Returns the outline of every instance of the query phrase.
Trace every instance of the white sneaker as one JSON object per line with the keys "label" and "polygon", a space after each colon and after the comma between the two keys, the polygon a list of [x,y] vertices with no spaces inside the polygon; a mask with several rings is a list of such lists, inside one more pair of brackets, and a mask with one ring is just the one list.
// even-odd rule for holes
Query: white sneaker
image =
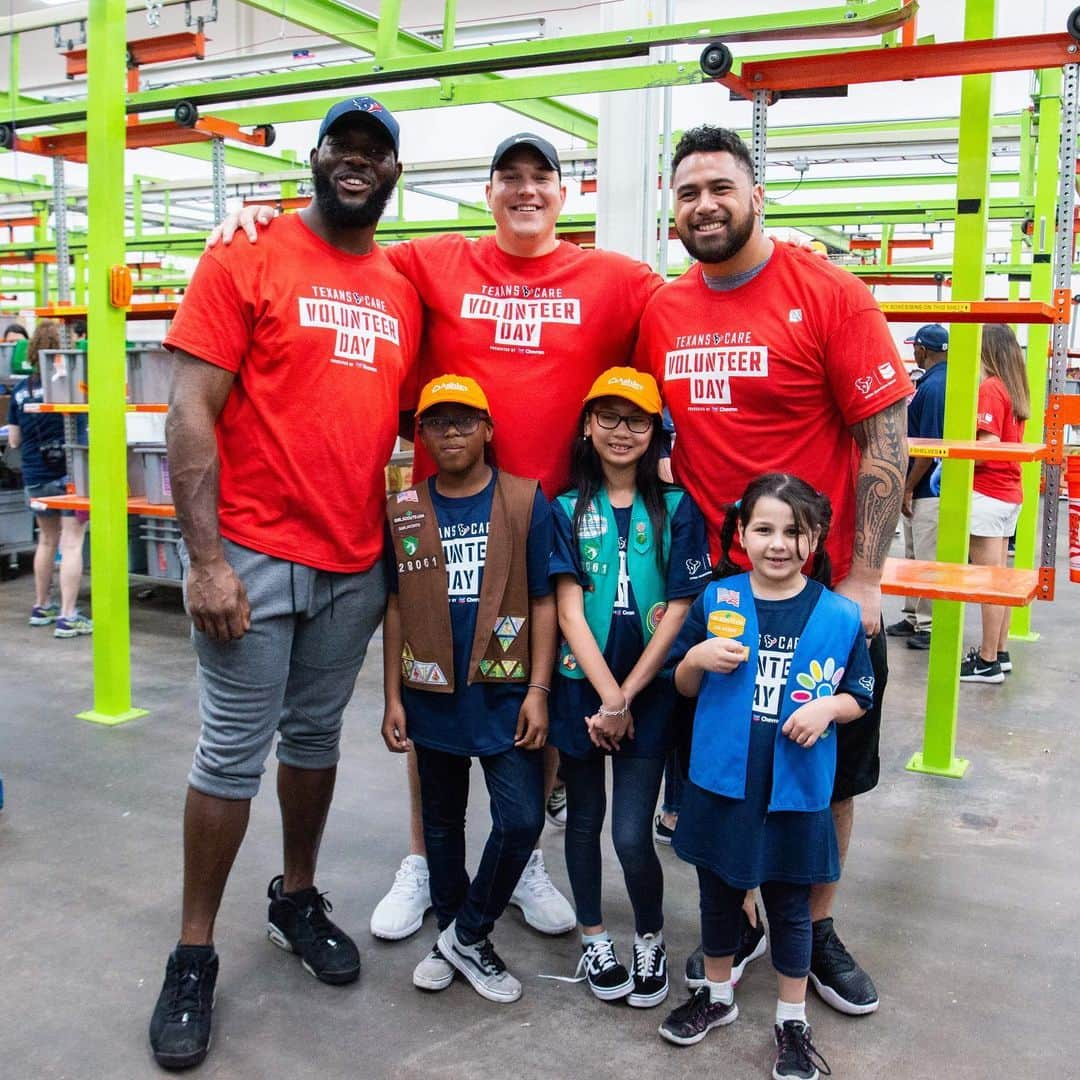
{"label": "white sneaker", "polygon": [[370,921],[370,932],[376,937],[387,940],[403,940],[420,929],[426,912],[431,908],[428,867],[424,856],[410,854],[403,860],[390,890],[379,902],[373,912]]}
{"label": "white sneaker", "polygon": [[514,890],[509,902],[520,909],[526,922],[541,933],[555,935],[566,933],[575,928],[577,924],[576,914],[572,906],[553,884],[546,870],[542,850],[536,849],[532,854]]}
{"label": "white sneaker", "polygon": [[462,945],[456,934],[456,922],[449,925],[441,934],[437,942],[440,953],[459,971],[465,976],[476,991],[488,1000],[498,1003],[512,1003],[520,998],[522,991],[521,983],[508,972],[504,963],[495,951],[490,939],[486,938],[473,945]]}
{"label": "white sneaker", "polygon": [[455,968],[445,959],[440,950],[437,942],[430,951],[419,963],[414,969],[412,979],[414,986],[428,991],[440,991],[448,987],[454,979]]}

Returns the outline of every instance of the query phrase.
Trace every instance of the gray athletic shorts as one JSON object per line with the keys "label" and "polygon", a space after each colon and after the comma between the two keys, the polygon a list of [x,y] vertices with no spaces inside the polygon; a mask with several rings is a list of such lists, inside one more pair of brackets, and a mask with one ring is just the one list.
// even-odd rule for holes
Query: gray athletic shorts
{"label": "gray athletic shorts", "polygon": [[[244,584],[251,606],[251,629],[240,639],[222,644],[191,628],[196,653],[201,730],[188,780],[192,787],[209,795],[230,799],[249,799],[257,793],[275,732],[279,733],[277,760],[302,769],[325,769],[338,763],[342,713],[350,698],[371,637],[383,615],[386,598],[385,570],[381,561],[366,573],[332,573],[278,559],[224,540],[226,558]],[[180,545],[186,580],[187,553]]]}

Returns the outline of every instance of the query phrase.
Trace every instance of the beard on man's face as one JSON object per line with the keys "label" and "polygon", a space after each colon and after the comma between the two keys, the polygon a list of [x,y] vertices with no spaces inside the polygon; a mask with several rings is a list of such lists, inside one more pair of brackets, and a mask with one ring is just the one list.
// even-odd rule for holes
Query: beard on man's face
{"label": "beard on man's face", "polygon": [[377,224],[381,217],[398,180],[394,177],[371,189],[366,200],[360,205],[348,205],[340,199],[329,176],[317,168],[312,169],[316,203],[322,216],[330,225],[341,228],[362,228]]}
{"label": "beard on man's face", "polygon": [[677,228],[680,239],[689,254],[698,261],[707,264],[720,264],[737,255],[751,238],[755,225],[756,217],[752,204],[744,215],[730,218],[723,235],[714,237],[696,234],[689,229]]}

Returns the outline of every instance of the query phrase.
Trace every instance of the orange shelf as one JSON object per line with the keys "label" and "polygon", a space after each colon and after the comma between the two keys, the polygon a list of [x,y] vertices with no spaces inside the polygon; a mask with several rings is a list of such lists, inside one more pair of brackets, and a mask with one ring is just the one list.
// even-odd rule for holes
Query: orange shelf
{"label": "orange shelf", "polygon": [[1028,462],[1043,460],[1047,455],[1047,447],[1043,444],[1011,443],[980,440],[945,440],[921,438],[909,438],[908,443],[910,457],[950,458],[963,460]]}
{"label": "orange shelf", "polygon": [[[127,318],[132,320],[172,318],[179,306],[179,302],[148,302],[135,304],[124,309]],[[86,306],[63,305],[34,308],[34,314],[39,317],[65,320],[86,319],[88,311]]]}
{"label": "orange shelf", "polygon": [[1068,323],[1070,304],[1048,304],[1031,301],[1009,301],[987,300],[983,301],[905,301],[881,302],[879,306],[889,322],[1010,323],[1043,324]]}
{"label": "orange shelf", "polygon": [[[167,518],[176,518],[175,506],[168,504],[151,504],[144,498],[129,498],[126,511],[131,514]],[[90,499],[86,496],[70,495],[42,497],[33,501],[52,509],[63,510],[91,511]]]}
{"label": "orange shelf", "polygon": [[885,561],[881,585],[882,592],[887,594],[1021,607],[1029,605],[1039,590],[1039,572],[1035,570],[957,564],[890,558]]}
{"label": "orange shelf", "polygon": [[[24,411],[31,413],[75,414],[85,414],[89,412],[89,405],[85,403],[46,403],[40,402],[23,405]],[[125,411],[131,413],[149,413],[162,414],[167,413],[169,408],[168,404],[158,403],[142,403],[138,404],[125,404]]]}

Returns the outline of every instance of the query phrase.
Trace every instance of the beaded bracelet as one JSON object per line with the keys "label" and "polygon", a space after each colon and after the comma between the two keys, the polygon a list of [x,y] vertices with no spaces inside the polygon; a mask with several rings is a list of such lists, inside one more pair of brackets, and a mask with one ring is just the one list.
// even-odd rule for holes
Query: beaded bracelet
{"label": "beaded bracelet", "polygon": [[599,711],[599,715],[604,718],[617,718],[625,716],[628,707],[625,704],[620,710],[608,710],[601,704]]}

